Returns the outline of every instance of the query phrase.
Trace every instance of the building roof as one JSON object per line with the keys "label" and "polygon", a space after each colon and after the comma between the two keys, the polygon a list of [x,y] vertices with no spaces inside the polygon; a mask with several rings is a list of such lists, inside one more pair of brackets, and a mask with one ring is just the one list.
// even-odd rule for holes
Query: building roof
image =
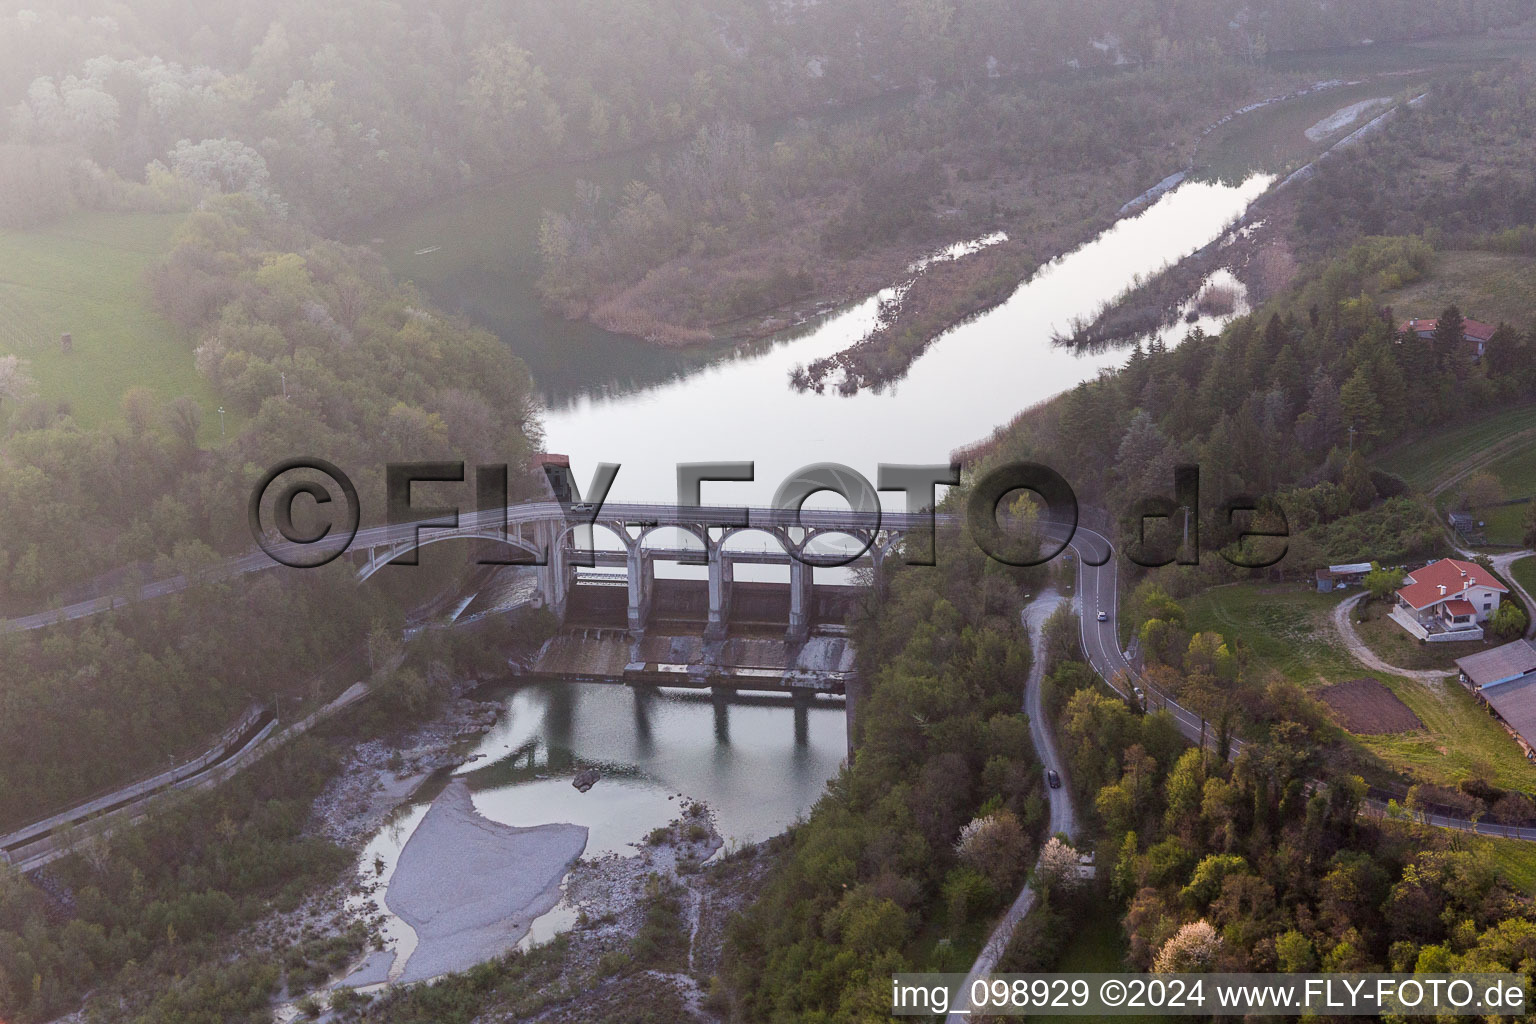
{"label": "building roof", "polygon": [[1334,565],[1328,567],[1329,571],[1335,574],[1342,575],[1348,575],[1369,573],[1372,568],[1372,564],[1368,562]]}
{"label": "building roof", "polygon": [[[1517,679],[1536,670],[1536,646],[1522,639],[1501,646],[1464,657],[1456,660],[1457,666],[1476,687],[1492,686]],[[1536,732],[1522,734],[1536,746]],[[1533,715],[1536,715],[1536,694],[1532,694]]]}
{"label": "building roof", "polygon": [[1444,610],[1454,616],[1465,615],[1473,615],[1476,611],[1475,606],[1470,602],[1463,599],[1454,599],[1443,603]]}
{"label": "building roof", "polygon": [[1498,714],[1530,745],[1536,748],[1536,675],[1530,675],[1483,691],[1482,695]]}
{"label": "building roof", "polygon": [[1449,598],[1460,597],[1464,591],[1473,586],[1484,587],[1506,594],[1508,589],[1496,580],[1489,571],[1475,563],[1446,558],[1433,562],[1405,577],[1406,586],[1397,591],[1397,596],[1412,608],[1422,610]]}
{"label": "building roof", "polygon": [[[1464,340],[1486,343],[1496,331],[1496,327],[1480,321],[1469,319],[1463,319],[1463,332]],[[1404,333],[1430,333],[1437,329],[1438,319],[1416,319],[1407,320],[1400,329]]]}

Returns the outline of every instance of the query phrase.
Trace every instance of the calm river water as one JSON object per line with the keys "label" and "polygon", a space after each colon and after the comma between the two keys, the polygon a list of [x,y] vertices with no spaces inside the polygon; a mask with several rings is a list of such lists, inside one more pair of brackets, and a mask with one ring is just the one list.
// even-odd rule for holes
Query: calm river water
{"label": "calm river water", "polygon": [[[598,461],[621,463],[611,499],[672,501],[677,462],[716,460],[756,461],[755,483],[706,485],[705,502],[765,503],[784,476],[809,462],[840,461],[875,479],[878,463],[944,463],[955,448],[979,440],[1017,413],[1125,361],[1123,350],[1083,355],[1052,344],[1053,332],[1095,312],[1141,277],[1213,241],[1272,181],[1257,174],[1236,186],[1190,181],[1039,272],[1001,306],[943,334],[895,386],[849,398],[798,392],[788,384],[791,368],[850,345],[875,326],[876,295],[786,334],[742,348],[669,352],[540,313],[533,291],[538,211],[569,200],[572,183],[520,181],[466,194],[375,228],[376,244],[399,274],[417,280],[439,302],[475,318],[528,360],[545,395],[546,449],[568,454],[583,485]],[[478,744],[478,758],[461,770],[483,815],[516,826],[572,821],[590,828],[588,854],[622,850],[676,815],[681,795],[710,804],[729,843],[758,840],[781,831],[814,803],[846,753],[842,708],[817,706],[797,719],[788,701],[733,705],[721,716],[709,701],[670,692],[649,700],[621,687],[541,684],[506,691],[504,721]],[[377,854],[389,866],[425,810],[420,802],[403,810],[362,857],[369,874]],[[588,794],[577,793],[568,779],[588,764],[602,768],[605,777]],[[605,164],[589,174],[613,187],[633,168]],[[533,933],[540,938],[569,920],[558,908]]]}

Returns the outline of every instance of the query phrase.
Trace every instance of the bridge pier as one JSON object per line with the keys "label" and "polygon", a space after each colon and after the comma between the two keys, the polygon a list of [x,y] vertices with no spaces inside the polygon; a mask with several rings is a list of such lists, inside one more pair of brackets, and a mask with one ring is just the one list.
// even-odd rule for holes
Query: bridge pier
{"label": "bridge pier", "polygon": [[814,567],[793,558],[790,562],[790,603],[789,622],[787,634],[792,641],[805,641],[809,636],[814,601]]}
{"label": "bridge pier", "polygon": [[723,640],[727,633],[731,585],[733,581],[732,563],[719,543],[711,543],[708,558],[708,593],[709,605],[705,636],[709,640]]}
{"label": "bridge pier", "polygon": [[802,689],[796,689],[792,691],[793,707],[794,742],[796,747],[805,747],[809,745],[809,710],[814,698],[809,691]]}
{"label": "bridge pier", "polygon": [[538,578],[540,594],[545,606],[557,616],[563,618],[566,603],[574,573],[565,544],[561,538],[564,524],[556,520],[554,524],[540,523],[538,528],[539,540],[547,554],[545,565],[538,567]]}
{"label": "bridge pier", "polygon": [[711,687],[711,696],[713,708],[714,730],[716,741],[721,744],[729,744],[729,702],[732,691],[727,687],[717,685]]}
{"label": "bridge pier", "polygon": [[654,588],[654,562],[636,541],[627,552],[628,628],[632,640],[642,639],[649,616]]}

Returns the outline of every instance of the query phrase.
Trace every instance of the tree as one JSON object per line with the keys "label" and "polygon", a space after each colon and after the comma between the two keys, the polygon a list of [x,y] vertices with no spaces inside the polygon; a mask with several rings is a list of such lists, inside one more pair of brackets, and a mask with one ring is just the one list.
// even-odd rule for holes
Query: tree
{"label": "tree", "polygon": [[1363,443],[1377,436],[1382,416],[1382,409],[1373,390],[1370,378],[1365,366],[1357,368],[1340,390],[1340,401],[1348,425],[1354,427],[1356,434],[1356,443]]}
{"label": "tree", "polygon": [[1525,360],[1527,345],[1526,340],[1517,330],[1505,323],[1500,324],[1486,344],[1483,357],[1485,365],[1491,378],[1513,373],[1520,369]]}
{"label": "tree", "polygon": [[201,425],[203,413],[201,408],[195,400],[187,396],[179,396],[170,403],[165,413],[166,428],[189,452],[196,449],[196,435]]}
{"label": "tree", "polygon": [[1210,923],[1203,919],[1183,926],[1162,945],[1153,964],[1153,971],[1157,973],[1207,972],[1213,965],[1221,947],[1221,938]]}
{"label": "tree", "polygon": [[1505,639],[1513,639],[1523,634],[1528,624],[1527,614],[1513,601],[1502,601],[1490,622],[1490,627],[1496,636]]}
{"label": "tree", "polygon": [[1441,313],[1431,341],[1432,348],[1441,369],[1456,372],[1459,377],[1465,374],[1467,360],[1462,357],[1465,341],[1465,321],[1458,307],[1454,304],[1445,308]]}
{"label": "tree", "polygon": [[1370,476],[1369,469],[1361,452],[1357,450],[1351,453],[1344,466],[1341,483],[1350,500],[1352,507],[1357,510],[1368,509],[1379,496],[1376,487]]}
{"label": "tree", "polygon": [[1028,864],[1029,840],[1017,817],[1005,809],[994,814],[974,819],[962,829],[954,848],[961,862],[981,873],[1000,893],[1012,890],[1023,876]]}
{"label": "tree", "polygon": [[35,382],[27,371],[25,362],[15,355],[0,356],[0,400],[7,399],[18,402],[30,397],[35,393]]}
{"label": "tree", "polygon": [[205,139],[195,143],[186,139],[180,140],[170,154],[171,170],[177,177],[190,181],[207,190],[220,193],[246,193],[258,199],[264,206],[275,211],[281,210],[281,204],[272,188],[270,173],[266,162],[260,153],[238,140],[226,139]]}
{"label": "tree", "polygon": [[1064,893],[1076,889],[1081,882],[1078,851],[1054,835],[1045,843],[1036,867],[1036,880],[1041,891],[1050,894]]}
{"label": "tree", "polygon": [[1504,489],[1498,477],[1486,470],[1468,476],[1463,482],[1458,492],[1458,507],[1465,510],[1495,505],[1504,500]]}
{"label": "tree", "polygon": [[1401,587],[1405,574],[1403,569],[1386,569],[1373,561],[1371,571],[1364,576],[1363,584],[1374,600],[1386,600]]}

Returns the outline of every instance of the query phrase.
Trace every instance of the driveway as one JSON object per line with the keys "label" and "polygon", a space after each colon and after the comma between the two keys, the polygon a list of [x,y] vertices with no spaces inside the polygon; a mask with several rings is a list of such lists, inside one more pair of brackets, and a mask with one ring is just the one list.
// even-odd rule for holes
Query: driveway
{"label": "driveway", "polygon": [[1534,554],[1530,549],[1494,555],[1491,559],[1494,571],[1507,581],[1524,602],[1526,607],[1531,613],[1525,635],[1528,637],[1536,635],[1536,602],[1531,595],[1514,577],[1510,570],[1513,563]]}
{"label": "driveway", "polygon": [[1347,598],[1338,605],[1331,615],[1334,626],[1342,641],[1353,656],[1367,667],[1379,672],[1415,680],[1435,689],[1441,688],[1450,671],[1409,670],[1389,664],[1376,655],[1360,638],[1353,626],[1350,613],[1368,594],[1362,591]]}

